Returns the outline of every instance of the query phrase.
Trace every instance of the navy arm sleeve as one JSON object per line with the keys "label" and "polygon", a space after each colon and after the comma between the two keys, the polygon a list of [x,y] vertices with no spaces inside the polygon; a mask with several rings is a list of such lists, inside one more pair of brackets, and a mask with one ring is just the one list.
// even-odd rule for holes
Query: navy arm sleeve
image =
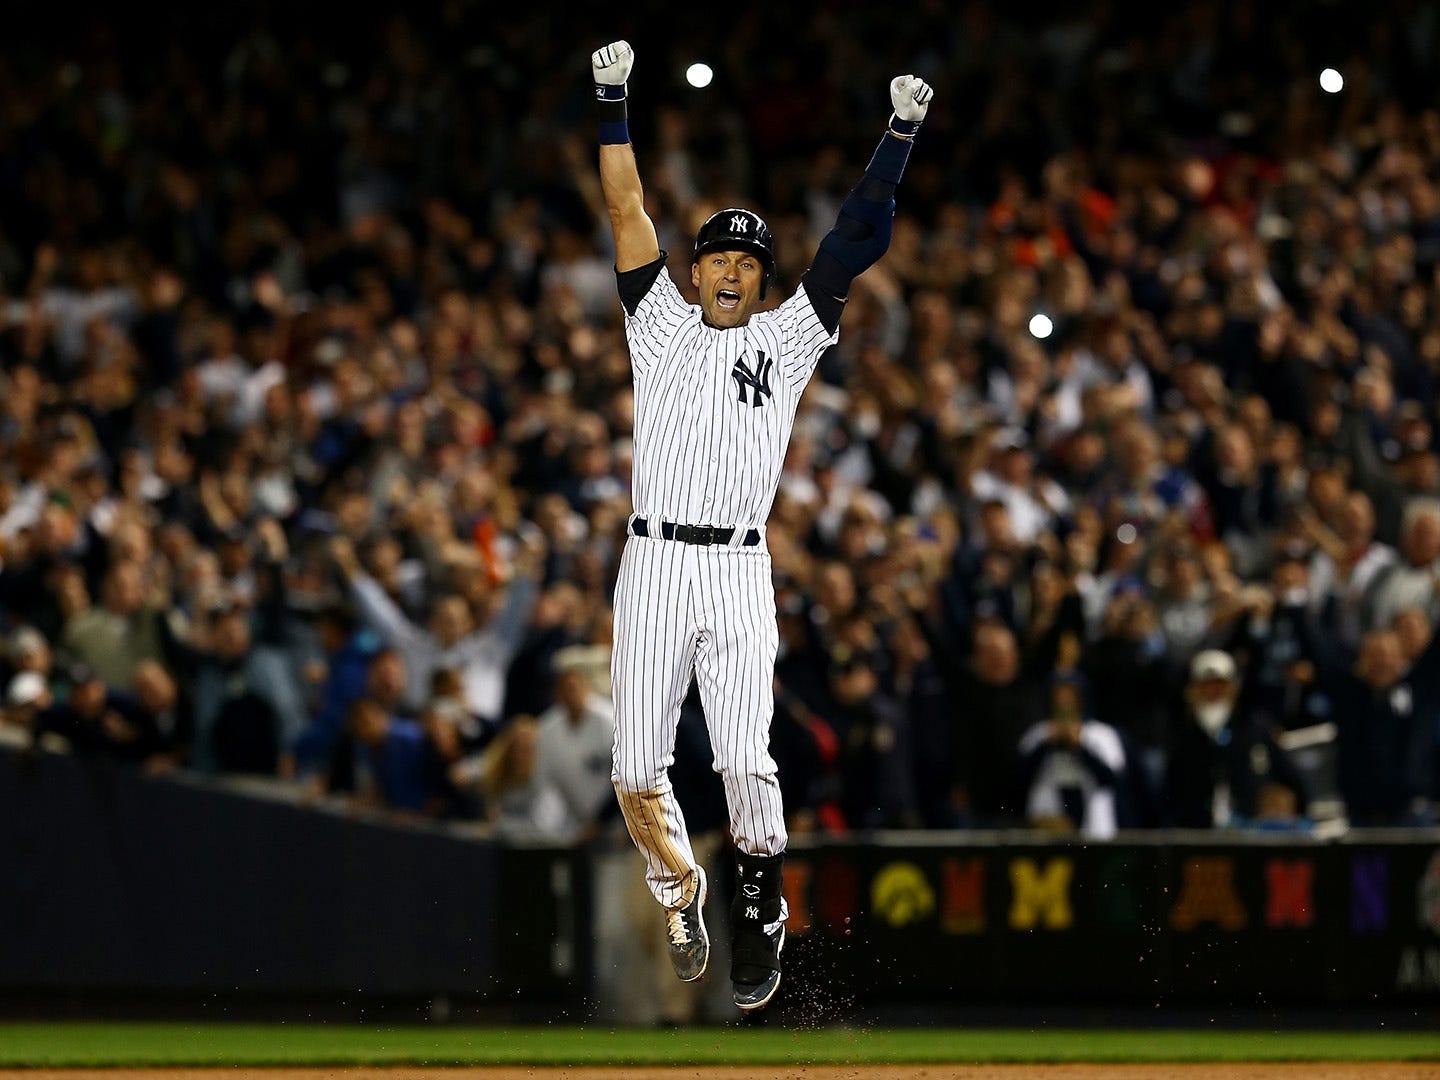
{"label": "navy arm sleeve", "polygon": [[821,322],[832,335],[838,326],[844,303],[853,280],[880,259],[889,247],[895,208],[894,193],[907,161],[912,141],[887,132],[882,138],[861,181],[845,199],[835,225],[822,241],[811,266],[802,279],[802,283]]}

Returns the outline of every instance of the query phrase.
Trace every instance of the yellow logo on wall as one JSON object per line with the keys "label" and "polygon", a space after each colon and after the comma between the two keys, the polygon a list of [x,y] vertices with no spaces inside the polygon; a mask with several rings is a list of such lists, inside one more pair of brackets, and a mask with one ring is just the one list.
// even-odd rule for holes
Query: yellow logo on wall
{"label": "yellow logo on wall", "polygon": [[880,871],[873,880],[871,894],[872,909],[891,927],[902,927],[932,914],[935,908],[935,893],[921,869],[912,862],[902,861],[889,864]]}
{"label": "yellow logo on wall", "polygon": [[1009,916],[1009,925],[1015,929],[1033,929],[1040,921],[1049,929],[1064,929],[1073,925],[1073,913],[1070,900],[1070,885],[1073,874],[1073,861],[1067,858],[1055,858],[1047,861],[1042,872],[1034,860],[1029,858],[1012,859],[1009,870],[1013,891],[1013,898]]}

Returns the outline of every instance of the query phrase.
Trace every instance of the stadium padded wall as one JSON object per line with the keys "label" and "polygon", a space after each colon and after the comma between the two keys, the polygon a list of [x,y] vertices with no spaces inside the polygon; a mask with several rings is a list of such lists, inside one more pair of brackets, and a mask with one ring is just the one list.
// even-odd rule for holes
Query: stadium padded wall
{"label": "stadium padded wall", "polygon": [[1020,1003],[1231,1006],[1434,1005],[1440,1002],[1440,833],[1394,831],[1321,842],[1286,833],[1135,834],[1113,843],[1060,842],[1040,835],[928,837],[803,848],[787,859],[791,969],[810,967],[825,978],[829,994],[862,1002]]}
{"label": "stadium padded wall", "polygon": [[571,852],[507,851],[492,843],[419,828],[402,829],[177,779],[147,779],[132,769],[67,757],[0,750],[0,926],[7,928],[0,954],[0,990],[12,998],[26,991],[280,993],[330,999],[343,996],[412,997],[453,994],[487,999],[565,1001],[584,979],[573,947],[563,956],[553,945],[558,938],[585,934],[583,880]]}
{"label": "stadium padded wall", "polygon": [[[145,778],[130,768],[0,749],[0,1010],[30,993],[92,1001],[128,993],[280,996],[332,1003],[357,997],[426,1000],[442,997],[574,1017],[604,979],[595,979],[596,919],[617,920],[623,904],[593,888],[589,853],[539,847],[508,847],[441,828],[386,825],[178,778]],[[1112,843],[1069,842],[1040,834],[888,834],[818,844],[795,840],[787,864],[789,994],[824,994],[828,1016],[855,1004],[1072,1003],[1244,1005],[1435,1005],[1440,1002],[1440,832],[1396,831],[1320,841],[1285,833],[1131,835]],[[714,865],[711,892],[722,898],[732,886],[724,865]]]}

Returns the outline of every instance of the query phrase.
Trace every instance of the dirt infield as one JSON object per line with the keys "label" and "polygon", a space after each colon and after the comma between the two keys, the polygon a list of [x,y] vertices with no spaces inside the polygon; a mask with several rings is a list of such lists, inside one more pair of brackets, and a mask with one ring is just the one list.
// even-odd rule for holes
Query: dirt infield
{"label": "dirt infield", "polygon": [[61,1070],[0,1070],[0,1080],[216,1080],[255,1076],[263,1080],[757,1080],[762,1077],[795,1080],[1055,1080],[1321,1080],[1435,1080],[1440,1071],[1438,1063],[1374,1063],[1361,1062],[1226,1064],[1079,1064],[815,1066],[679,1067],[495,1067],[425,1068],[397,1067],[277,1068]]}

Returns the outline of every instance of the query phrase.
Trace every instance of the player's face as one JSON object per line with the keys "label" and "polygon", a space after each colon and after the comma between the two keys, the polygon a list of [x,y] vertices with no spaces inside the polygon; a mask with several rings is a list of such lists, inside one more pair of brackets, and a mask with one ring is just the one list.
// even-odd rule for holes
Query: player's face
{"label": "player's face", "polygon": [[703,253],[692,267],[692,283],[699,289],[701,307],[707,321],[713,326],[727,328],[745,325],[758,302],[764,272],[762,263],[756,255],[743,251],[712,251]]}

